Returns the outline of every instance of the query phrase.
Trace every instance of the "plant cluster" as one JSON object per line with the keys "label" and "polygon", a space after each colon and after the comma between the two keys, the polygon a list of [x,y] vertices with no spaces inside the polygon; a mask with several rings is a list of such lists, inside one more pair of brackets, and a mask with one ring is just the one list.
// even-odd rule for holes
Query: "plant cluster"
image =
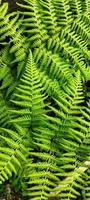
{"label": "plant cluster", "polygon": [[18,11],[12,12],[8,12],[8,3],[1,2],[0,5],[0,86],[0,184],[2,185],[5,181],[10,180],[15,187],[18,186],[22,193],[27,199],[36,200],[49,200],[55,197],[59,200],[73,200],[78,198],[79,196],[86,200],[90,200],[90,116],[89,87],[86,88],[85,84],[89,83],[90,69],[90,0],[22,0],[22,3],[17,3],[18,7]]}

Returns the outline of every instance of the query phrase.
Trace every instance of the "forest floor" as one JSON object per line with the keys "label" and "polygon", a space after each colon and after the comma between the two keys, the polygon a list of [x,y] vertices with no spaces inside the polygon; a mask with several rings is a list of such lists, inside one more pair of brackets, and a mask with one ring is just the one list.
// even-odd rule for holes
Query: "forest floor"
{"label": "forest floor", "polygon": [[20,196],[19,192],[15,191],[11,186],[10,183],[6,183],[0,192],[0,200],[26,200]]}

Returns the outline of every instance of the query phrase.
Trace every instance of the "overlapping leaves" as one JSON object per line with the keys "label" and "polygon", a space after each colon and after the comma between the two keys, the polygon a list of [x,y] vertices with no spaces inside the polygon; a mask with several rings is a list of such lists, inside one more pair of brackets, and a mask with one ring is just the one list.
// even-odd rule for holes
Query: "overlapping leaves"
{"label": "overlapping leaves", "polygon": [[58,199],[67,200],[77,199],[77,197],[82,195],[83,199],[89,200],[90,196],[89,190],[90,182],[90,169],[89,171],[90,163],[90,102],[85,100],[85,81],[89,80],[90,68],[90,55],[89,51],[90,39],[90,4],[89,0],[85,0],[82,2],[79,0],[39,0],[23,0],[22,4],[18,4],[20,11],[8,14],[8,4],[3,2],[0,6],[0,43],[1,47],[0,54],[0,181],[1,185],[5,180],[12,178],[12,183],[14,183],[13,177],[23,185],[25,186],[23,194],[27,199],[38,200],[46,199],[47,200],[53,197],[57,197]]}

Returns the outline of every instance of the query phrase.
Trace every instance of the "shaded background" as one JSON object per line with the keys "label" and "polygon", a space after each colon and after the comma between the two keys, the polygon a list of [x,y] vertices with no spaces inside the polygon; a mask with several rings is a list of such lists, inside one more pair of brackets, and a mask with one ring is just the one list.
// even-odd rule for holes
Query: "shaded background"
{"label": "shaded background", "polygon": [[22,0],[2,0],[2,4],[4,2],[8,2],[9,4],[9,12],[16,11],[16,10],[20,10],[21,9],[17,6],[16,2],[21,3],[22,3]]}

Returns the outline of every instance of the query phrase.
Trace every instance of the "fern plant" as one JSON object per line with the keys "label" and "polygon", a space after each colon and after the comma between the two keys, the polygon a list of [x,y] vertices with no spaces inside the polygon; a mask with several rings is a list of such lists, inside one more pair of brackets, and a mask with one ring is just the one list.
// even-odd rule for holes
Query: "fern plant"
{"label": "fern plant", "polygon": [[50,200],[54,198],[62,200],[72,200],[80,198],[86,200],[90,200],[90,114],[90,102],[88,92],[85,85],[89,81],[90,67],[90,0],[65,0],[22,0],[22,4],[17,2],[18,10],[11,13],[8,12],[8,3],[0,2],[0,87],[0,184],[2,185],[5,181],[10,180],[12,185],[18,188],[27,199],[36,200]]}

